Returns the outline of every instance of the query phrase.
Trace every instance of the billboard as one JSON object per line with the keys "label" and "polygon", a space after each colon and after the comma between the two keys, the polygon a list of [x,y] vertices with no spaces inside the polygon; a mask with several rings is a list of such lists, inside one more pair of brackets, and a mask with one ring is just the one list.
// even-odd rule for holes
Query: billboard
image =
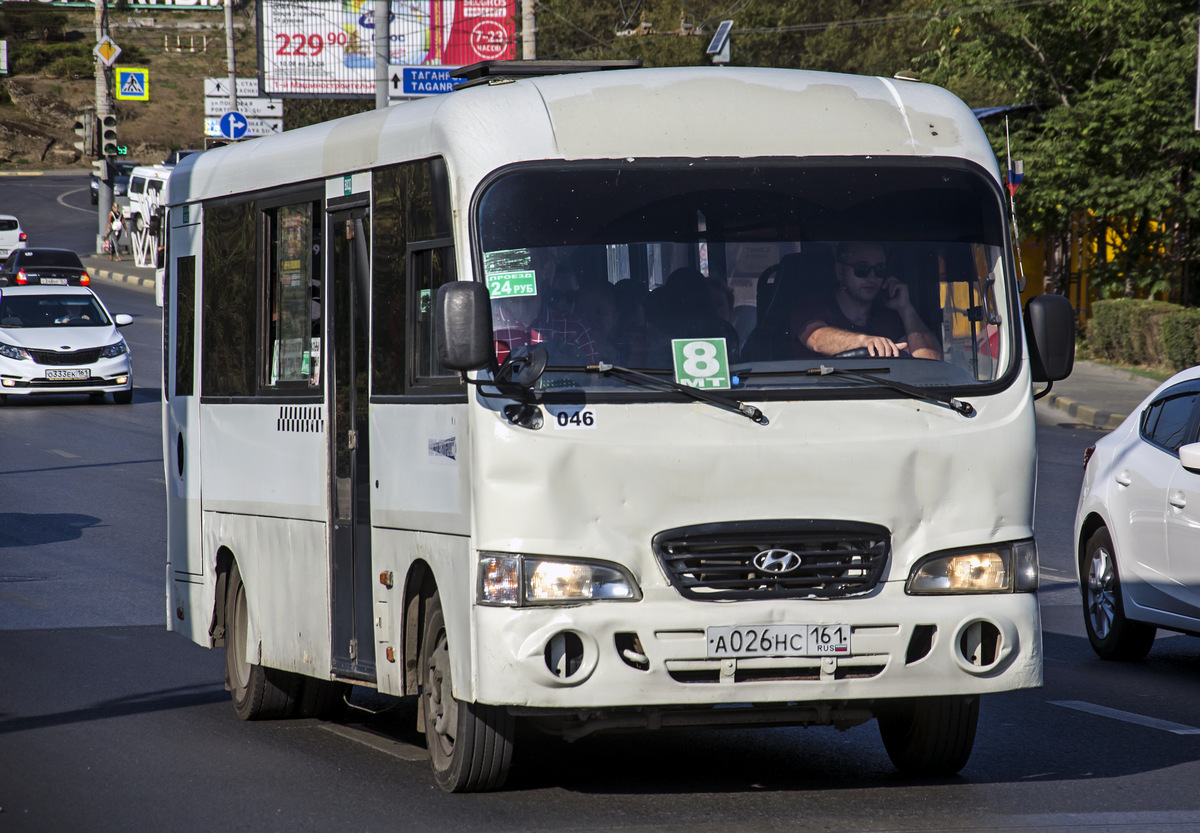
{"label": "billboard", "polygon": [[[258,6],[258,43],[260,88],[263,95],[289,97],[370,97],[375,95],[375,0],[261,0]],[[444,69],[486,60],[510,60],[515,58],[516,0],[390,0],[388,31],[389,76],[403,77],[402,68]]]}

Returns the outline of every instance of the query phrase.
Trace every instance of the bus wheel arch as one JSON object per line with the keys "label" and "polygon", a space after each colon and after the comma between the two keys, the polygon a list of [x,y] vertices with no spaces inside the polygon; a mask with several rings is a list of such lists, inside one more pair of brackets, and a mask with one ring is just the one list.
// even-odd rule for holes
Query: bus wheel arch
{"label": "bus wheel arch", "polygon": [[231,558],[225,580],[226,590],[223,608],[226,658],[226,687],[230,691],[236,712],[242,720],[270,719],[290,717],[295,713],[303,687],[303,678],[299,675],[250,662],[248,646],[250,627],[249,601],[236,559]]}
{"label": "bus wheel arch", "polygon": [[[431,568],[424,560],[417,560],[411,566],[404,586],[403,607],[402,653],[404,660],[403,690],[406,695],[418,695],[421,678],[420,661],[420,646],[425,618],[425,609],[429,600],[437,591]],[[423,731],[419,713],[417,730]]]}
{"label": "bus wheel arch", "polygon": [[469,792],[494,790],[503,786],[510,769],[516,721],[506,707],[457,700],[453,695],[450,648],[439,594],[435,588],[424,607],[420,655],[420,702],[418,719],[422,721],[435,780],[446,792]]}

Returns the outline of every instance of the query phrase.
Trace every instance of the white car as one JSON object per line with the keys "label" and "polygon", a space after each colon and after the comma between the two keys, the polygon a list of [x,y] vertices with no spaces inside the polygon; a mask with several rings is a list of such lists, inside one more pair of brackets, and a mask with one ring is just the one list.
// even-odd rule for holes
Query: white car
{"label": "white car", "polygon": [[5,258],[15,249],[26,247],[27,234],[22,229],[18,218],[12,215],[0,214],[0,258]]}
{"label": "white car", "polygon": [[1085,455],[1085,472],[1075,520],[1076,561],[1083,600],[1085,625],[1094,651],[1105,659],[1128,660],[1146,656],[1159,628],[1200,636],[1200,480],[1200,442],[1196,442],[1200,418],[1200,366],[1178,373],[1154,391],[1122,425],[1089,448]]}
{"label": "white car", "polygon": [[117,404],[129,404],[132,400],[132,368],[129,347],[116,329],[133,322],[132,316],[124,314],[110,315],[98,297],[87,287],[51,286],[23,286],[0,288],[0,403],[15,395],[87,393],[97,400],[110,393]]}

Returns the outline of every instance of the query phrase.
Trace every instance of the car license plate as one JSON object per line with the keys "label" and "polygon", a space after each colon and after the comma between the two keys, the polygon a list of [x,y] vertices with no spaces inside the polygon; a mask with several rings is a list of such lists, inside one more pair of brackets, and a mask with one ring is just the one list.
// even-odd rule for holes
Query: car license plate
{"label": "car license plate", "polygon": [[707,629],[707,658],[796,657],[851,656],[850,626],[842,624],[824,624],[790,625],[783,624],[758,626],[714,626]]}
{"label": "car license plate", "polygon": [[45,285],[68,285],[68,280],[65,278],[52,278],[48,277],[41,279],[41,283]]}
{"label": "car license plate", "polygon": [[47,380],[85,380],[90,379],[90,369],[49,369],[45,371]]}

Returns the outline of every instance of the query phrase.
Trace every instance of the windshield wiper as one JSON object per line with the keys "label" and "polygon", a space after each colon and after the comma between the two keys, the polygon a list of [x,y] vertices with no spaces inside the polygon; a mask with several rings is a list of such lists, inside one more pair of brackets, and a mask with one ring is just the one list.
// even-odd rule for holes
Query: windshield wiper
{"label": "windshield wiper", "polygon": [[770,423],[761,410],[751,404],[739,401],[730,401],[713,395],[706,391],[678,383],[673,380],[657,377],[632,369],[601,362],[587,367],[588,372],[597,372],[602,375],[614,375],[661,390],[668,390],[680,392],[691,398],[746,417],[755,423],[766,426]]}
{"label": "windshield wiper", "polygon": [[920,400],[932,403],[945,405],[965,417],[972,417],[976,411],[970,403],[948,395],[940,394],[881,377],[875,374],[890,373],[890,367],[851,369],[821,365],[801,372],[801,375],[818,376],[837,375],[863,382],[879,385]]}

